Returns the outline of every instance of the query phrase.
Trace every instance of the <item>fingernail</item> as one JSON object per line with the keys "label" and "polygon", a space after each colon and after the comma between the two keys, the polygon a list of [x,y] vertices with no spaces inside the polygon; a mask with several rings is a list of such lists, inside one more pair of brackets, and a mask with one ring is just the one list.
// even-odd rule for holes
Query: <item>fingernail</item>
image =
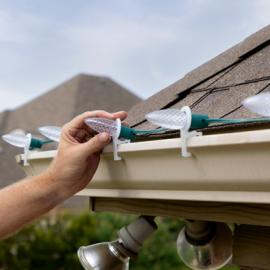
{"label": "fingernail", "polygon": [[99,136],[98,135],[100,141],[104,143],[106,143],[110,141],[110,135],[108,133],[104,132],[102,133],[100,133]]}

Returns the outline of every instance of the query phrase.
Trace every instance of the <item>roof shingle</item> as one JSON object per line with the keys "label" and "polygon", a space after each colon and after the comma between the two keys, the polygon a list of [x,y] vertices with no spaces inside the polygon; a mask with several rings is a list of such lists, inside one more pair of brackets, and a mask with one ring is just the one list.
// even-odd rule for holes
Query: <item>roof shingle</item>
{"label": "roof shingle", "polygon": [[148,99],[134,106],[129,112],[128,123],[137,128],[153,128],[153,126],[145,120],[145,114],[152,111],[173,107],[180,108],[185,105],[189,105],[196,112],[207,114],[213,117],[233,116],[238,118],[241,116],[256,117],[248,111],[245,115],[241,107],[241,101],[246,97],[268,89],[270,81],[270,26],[267,26],[230,49],[219,55],[213,59],[192,71],[179,80]]}

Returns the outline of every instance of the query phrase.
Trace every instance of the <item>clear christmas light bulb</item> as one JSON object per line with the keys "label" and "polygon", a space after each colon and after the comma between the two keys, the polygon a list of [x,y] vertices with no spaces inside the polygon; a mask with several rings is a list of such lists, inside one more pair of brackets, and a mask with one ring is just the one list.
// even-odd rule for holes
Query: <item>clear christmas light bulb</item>
{"label": "clear christmas light bulb", "polygon": [[25,166],[29,163],[27,163],[27,159],[28,155],[32,140],[32,136],[29,132],[27,135],[21,134],[12,133],[10,134],[6,134],[2,136],[2,139],[8,143],[12,145],[17,147],[24,148],[24,164]]}
{"label": "clear christmas light bulb", "polygon": [[187,121],[187,115],[186,111],[181,110],[177,109],[166,109],[162,110],[156,111],[146,114],[146,119],[150,122],[156,125],[161,127],[175,130],[176,129],[181,129],[186,125]]}
{"label": "clear christmas light bulb", "polygon": [[246,98],[242,103],[245,108],[252,112],[256,113],[260,115],[269,117],[270,115],[270,92],[264,92],[257,95]]}
{"label": "clear christmas light bulb", "polygon": [[117,138],[119,137],[121,129],[121,122],[119,119],[115,120],[108,119],[102,118],[88,118],[84,120],[86,121],[85,122],[88,126],[94,130],[99,133],[105,132],[109,134],[111,136]]}
{"label": "clear christmas light bulb", "polygon": [[52,140],[53,141],[58,142],[60,141],[61,131],[61,127],[55,126],[44,126],[39,128],[38,127],[39,132],[44,136]]}
{"label": "clear christmas light bulb", "polygon": [[6,134],[2,136],[2,139],[6,142],[14,146],[18,147],[23,148],[28,144],[29,140],[29,139],[26,135],[13,133],[11,134]]}

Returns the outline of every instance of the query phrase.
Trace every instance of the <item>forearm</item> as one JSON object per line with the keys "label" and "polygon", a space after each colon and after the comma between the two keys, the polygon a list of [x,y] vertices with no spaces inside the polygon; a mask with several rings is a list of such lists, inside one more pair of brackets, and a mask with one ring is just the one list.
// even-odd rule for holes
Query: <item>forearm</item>
{"label": "forearm", "polygon": [[71,195],[61,189],[61,187],[58,182],[53,179],[52,180],[48,174],[45,173],[26,179],[0,190],[0,238],[3,238],[13,233],[29,222],[53,208]]}
{"label": "forearm", "polygon": [[4,189],[0,190],[0,239],[5,237],[21,228],[24,225],[43,214],[85,187],[93,177],[99,163],[100,157],[100,153],[105,146],[110,143],[111,138],[109,134],[105,133],[97,134],[83,122],[90,117],[101,117],[114,120],[119,119],[125,119],[127,115],[125,112],[118,112],[113,114],[103,111],[95,111],[93,112],[87,112],[76,117],[61,128],[61,136],[57,154],[50,166],[45,173],[28,179],[23,180]]}

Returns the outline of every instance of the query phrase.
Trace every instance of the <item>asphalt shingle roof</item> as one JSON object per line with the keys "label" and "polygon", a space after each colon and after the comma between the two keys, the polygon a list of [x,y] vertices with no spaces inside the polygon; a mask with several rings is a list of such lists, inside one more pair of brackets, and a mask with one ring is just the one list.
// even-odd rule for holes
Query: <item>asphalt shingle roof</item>
{"label": "asphalt shingle roof", "polygon": [[152,111],[168,108],[180,108],[185,105],[191,106],[193,112],[207,114],[212,117],[242,118],[255,117],[257,116],[242,108],[241,103],[244,98],[260,92],[270,90],[270,26],[268,26],[247,38],[235,46],[187,74],[181,79],[144,101],[134,106],[129,112],[128,123],[134,127],[144,129],[153,128],[153,126],[145,120],[145,114]]}

